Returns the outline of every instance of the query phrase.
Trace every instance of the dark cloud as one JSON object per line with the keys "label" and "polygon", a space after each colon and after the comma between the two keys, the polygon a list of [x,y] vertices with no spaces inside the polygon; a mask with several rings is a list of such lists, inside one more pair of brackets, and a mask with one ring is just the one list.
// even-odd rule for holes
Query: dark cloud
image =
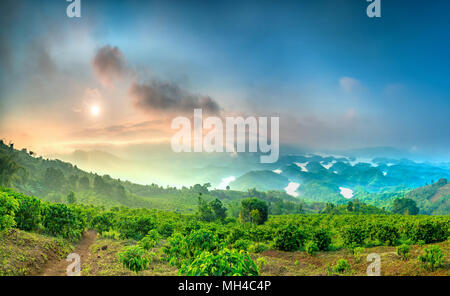
{"label": "dark cloud", "polygon": [[111,47],[110,45],[106,45],[98,50],[92,62],[95,71],[99,77],[101,81],[105,84],[110,84],[123,77],[129,73],[129,68],[123,54],[118,47]]}
{"label": "dark cloud", "polygon": [[145,84],[132,83],[129,92],[134,101],[134,104],[139,108],[146,111],[156,111],[161,110],[165,111],[192,112],[194,108],[200,108],[207,112],[219,112],[221,108],[217,102],[208,96],[193,94],[172,82],[162,82],[154,80],[149,83]]}

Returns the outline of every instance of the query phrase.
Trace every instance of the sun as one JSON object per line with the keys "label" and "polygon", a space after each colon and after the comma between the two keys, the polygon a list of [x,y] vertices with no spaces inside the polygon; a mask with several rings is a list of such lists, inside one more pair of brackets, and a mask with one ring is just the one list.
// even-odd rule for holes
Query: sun
{"label": "sun", "polygon": [[98,106],[92,106],[91,109],[91,114],[94,116],[98,116],[100,112],[100,110]]}

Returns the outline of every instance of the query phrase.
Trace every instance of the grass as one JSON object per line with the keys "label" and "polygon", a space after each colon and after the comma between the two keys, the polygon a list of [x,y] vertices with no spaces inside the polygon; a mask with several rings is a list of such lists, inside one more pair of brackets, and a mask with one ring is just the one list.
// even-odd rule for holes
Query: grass
{"label": "grass", "polygon": [[0,276],[11,276],[34,275],[38,275],[47,262],[52,259],[59,260],[69,253],[74,248],[68,241],[35,233],[27,232],[15,229],[11,229],[7,231],[0,232]]}

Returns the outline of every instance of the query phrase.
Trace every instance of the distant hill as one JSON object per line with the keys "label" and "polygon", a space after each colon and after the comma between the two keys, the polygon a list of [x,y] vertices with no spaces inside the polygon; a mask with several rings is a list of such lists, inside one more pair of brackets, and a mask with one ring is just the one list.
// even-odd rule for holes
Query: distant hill
{"label": "distant hill", "polygon": [[[196,212],[199,193],[207,200],[218,198],[224,202],[230,213],[237,216],[239,211],[240,201],[245,198],[252,197],[257,197],[269,203],[269,212],[281,214],[299,213],[300,209],[307,212],[317,212],[323,208],[325,204],[315,203],[308,204],[300,200],[292,197],[282,191],[275,191],[269,192],[226,190],[212,190],[211,185],[207,183],[202,185],[198,184],[184,188],[165,187],[154,184],[142,185],[100,174],[87,172],[70,163],[55,159],[46,159],[42,157],[36,157],[25,149],[19,151],[7,145],[0,141],[0,186],[11,187],[25,194],[36,196],[44,200],[55,202],[65,202],[68,194],[73,190],[78,203],[101,205],[108,207],[117,207],[124,206],[134,208],[143,208],[167,210],[188,213]],[[72,156],[87,162],[93,157],[98,157],[106,164],[110,162],[123,161],[111,155],[100,152],[87,153],[83,152],[77,152]],[[9,167],[16,167],[21,168],[13,172]]]}
{"label": "distant hill", "polygon": [[425,214],[432,214],[441,215],[450,213],[450,184],[447,179],[441,179],[436,182],[432,184],[421,187],[410,191],[405,194],[405,198],[409,198],[415,200],[420,209],[420,213]]}
{"label": "distant hill", "polygon": [[251,171],[241,176],[234,181],[230,183],[230,188],[237,190],[246,190],[252,188],[263,191],[274,190],[283,190],[289,184],[289,179],[283,176],[268,170],[261,171]]}

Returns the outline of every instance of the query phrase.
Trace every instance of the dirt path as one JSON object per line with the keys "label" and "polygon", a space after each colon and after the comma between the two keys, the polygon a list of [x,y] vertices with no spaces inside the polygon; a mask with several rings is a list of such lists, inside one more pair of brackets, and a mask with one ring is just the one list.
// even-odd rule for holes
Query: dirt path
{"label": "dirt path", "polygon": [[[90,230],[84,234],[72,252],[80,255],[81,263],[80,261],[81,267],[85,261],[88,257],[90,252],[90,247],[95,241],[97,234],[95,231]],[[39,275],[42,276],[67,276],[66,271],[67,267],[72,263],[67,261],[66,262],[66,258],[62,258],[64,259],[58,260],[49,261],[43,270]]]}

